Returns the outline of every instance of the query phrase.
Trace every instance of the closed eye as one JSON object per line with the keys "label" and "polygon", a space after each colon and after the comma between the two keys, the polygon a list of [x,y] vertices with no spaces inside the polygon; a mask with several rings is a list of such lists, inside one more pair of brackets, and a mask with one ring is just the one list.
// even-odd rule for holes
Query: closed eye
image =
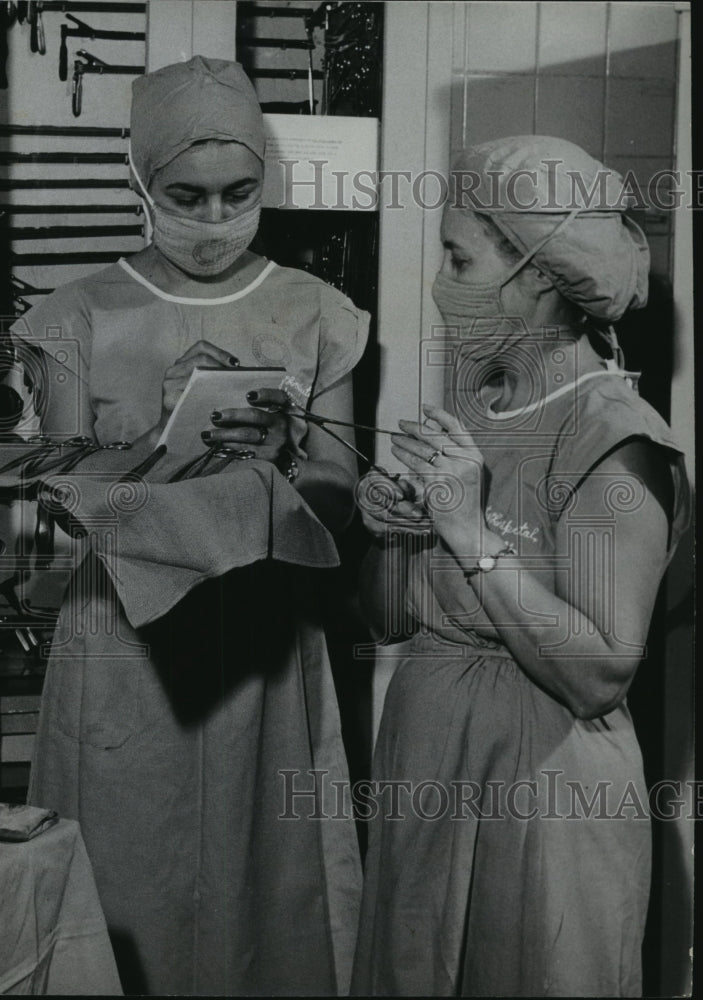
{"label": "closed eye", "polygon": [[240,188],[229,191],[225,194],[225,200],[231,203],[238,204],[248,199],[254,189],[253,186],[246,189],[242,189]]}

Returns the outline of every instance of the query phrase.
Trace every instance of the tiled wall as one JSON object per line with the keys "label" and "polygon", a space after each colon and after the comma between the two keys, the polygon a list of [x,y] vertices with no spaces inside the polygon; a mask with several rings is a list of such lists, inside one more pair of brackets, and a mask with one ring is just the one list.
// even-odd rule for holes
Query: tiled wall
{"label": "tiled wall", "polygon": [[[655,171],[673,167],[678,16],[673,3],[583,2],[472,2],[455,5],[455,32],[466,44],[454,48],[451,142],[453,150],[504,135],[537,134],[560,136],[579,144],[594,156],[624,174],[631,169],[644,191]],[[671,241],[669,213],[652,211],[636,217],[646,229],[651,248],[653,273],[670,275]]]}

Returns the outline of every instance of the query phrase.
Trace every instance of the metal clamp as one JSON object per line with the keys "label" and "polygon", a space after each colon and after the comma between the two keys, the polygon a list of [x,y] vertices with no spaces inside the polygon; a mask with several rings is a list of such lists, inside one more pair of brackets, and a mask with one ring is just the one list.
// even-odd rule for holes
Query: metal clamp
{"label": "metal clamp", "polygon": [[130,40],[145,41],[145,32],[135,32],[94,29],[88,24],[68,12],[65,17],[72,22],[75,27],[65,24],[61,24],[60,35],[59,68],[59,79],[63,81],[67,80],[68,72],[68,50],[67,41],[69,37],[111,40]]}
{"label": "metal clamp", "polygon": [[81,48],[76,54],[77,58],[74,62],[74,69],[72,87],[72,110],[74,117],[80,116],[82,108],[82,79],[86,73],[99,74],[142,75],[146,67],[142,65],[127,65],[109,64]]}
{"label": "metal clamp", "polygon": [[30,52],[44,55],[46,52],[46,44],[42,13],[44,4],[41,0],[32,0],[28,3],[27,14],[27,19],[30,26]]}

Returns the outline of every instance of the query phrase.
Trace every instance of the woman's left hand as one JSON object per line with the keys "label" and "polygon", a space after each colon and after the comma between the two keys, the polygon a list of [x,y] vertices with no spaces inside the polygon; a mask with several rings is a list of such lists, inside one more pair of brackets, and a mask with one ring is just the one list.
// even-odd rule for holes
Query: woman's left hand
{"label": "woman's left hand", "polygon": [[253,451],[257,459],[275,462],[289,439],[288,417],[284,410],[288,403],[288,396],[283,390],[271,388],[249,393],[247,397],[251,405],[247,407],[223,409],[210,415],[213,427],[201,433],[206,446],[221,445]]}
{"label": "woman's left hand", "polygon": [[424,414],[441,427],[441,431],[435,431],[415,422],[400,420],[399,425],[403,433],[393,436],[392,452],[413,474],[408,478],[416,490],[419,502],[423,502],[432,520],[436,533],[452,548],[480,545],[484,524],[482,497],[484,470],[483,456],[470,435],[457,418],[439,407],[423,406]]}

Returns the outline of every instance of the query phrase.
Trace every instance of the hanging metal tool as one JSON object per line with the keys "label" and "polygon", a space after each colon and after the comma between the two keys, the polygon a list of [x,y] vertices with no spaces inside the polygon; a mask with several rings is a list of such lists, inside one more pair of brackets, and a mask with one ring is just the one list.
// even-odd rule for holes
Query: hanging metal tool
{"label": "hanging metal tool", "polygon": [[31,308],[31,304],[27,300],[20,296],[15,294],[12,300],[12,307],[16,315],[21,316]]}
{"label": "hanging metal tool", "polygon": [[143,74],[145,70],[145,65],[125,65],[109,64],[89,53],[82,48],[76,53],[77,57],[74,63],[74,68],[72,90],[72,112],[75,117],[80,116],[82,108],[82,82],[84,74],[117,75],[130,75],[135,76]]}
{"label": "hanging metal tool", "polygon": [[[14,588],[26,581],[27,571],[15,571],[12,576],[0,584],[0,595],[17,615],[18,620],[15,624],[14,630],[16,637],[27,654],[40,644],[29,625],[19,624],[24,621],[32,621],[33,617],[22,604]],[[7,616],[3,616],[3,624],[7,620]]]}
{"label": "hanging metal tool", "polygon": [[68,76],[68,50],[67,41],[69,37],[111,40],[128,40],[145,41],[145,32],[124,31],[93,29],[90,25],[67,13],[66,18],[74,23],[75,27],[62,23],[60,30],[61,38],[59,56],[59,79],[66,82]]}
{"label": "hanging metal tool", "polygon": [[30,28],[30,51],[34,53],[45,54],[46,50],[45,35],[42,16],[44,4],[41,0],[32,0],[28,3],[27,18]]}
{"label": "hanging metal tool", "polygon": [[21,294],[28,295],[38,295],[49,294],[54,291],[54,289],[48,288],[39,288],[34,286],[15,275],[11,275],[11,284],[14,290]]}

